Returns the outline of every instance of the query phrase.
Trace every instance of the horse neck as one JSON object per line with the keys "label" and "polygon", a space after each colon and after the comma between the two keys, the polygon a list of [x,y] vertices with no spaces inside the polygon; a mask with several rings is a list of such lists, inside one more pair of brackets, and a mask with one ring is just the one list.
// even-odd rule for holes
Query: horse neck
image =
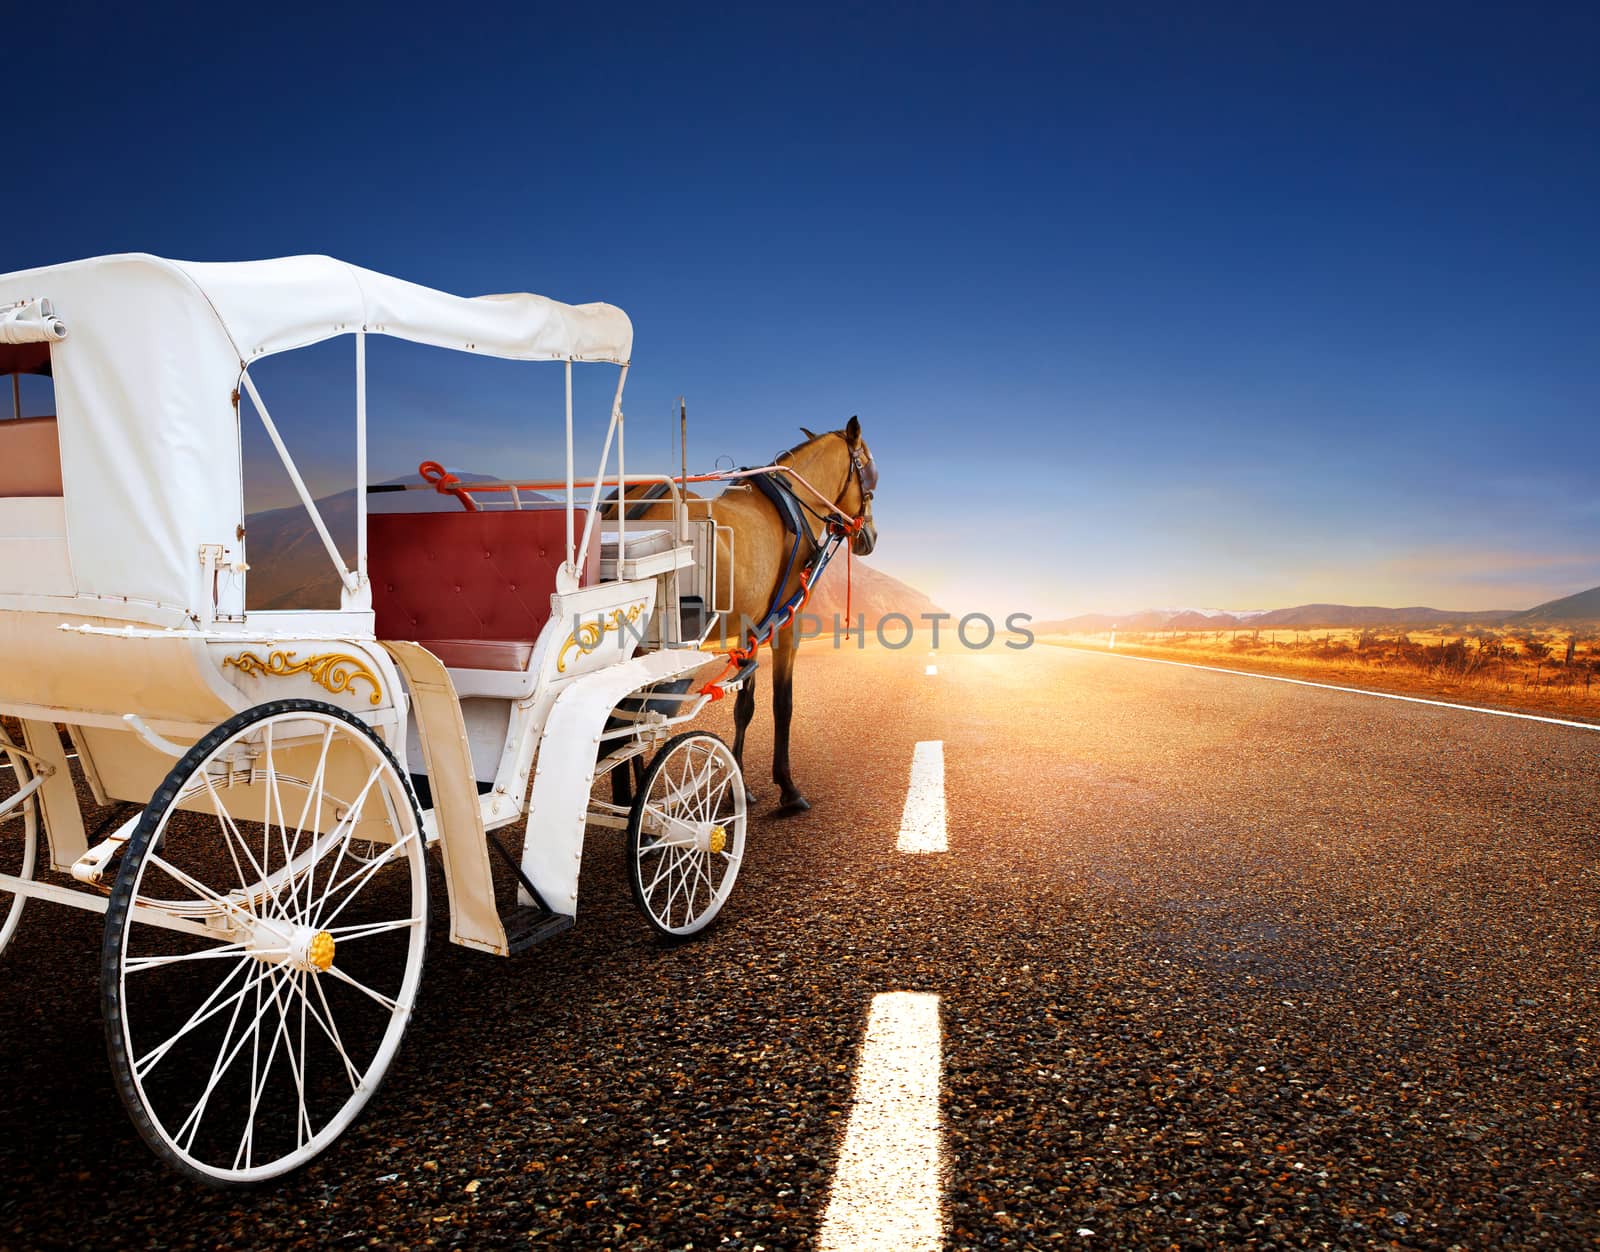
{"label": "horse neck", "polygon": [[[848,483],[849,453],[844,438],[829,434],[804,444],[788,453],[785,462],[826,498],[829,504],[836,506]],[[822,502],[814,498],[805,487],[797,484],[797,489],[808,505],[820,507]]]}

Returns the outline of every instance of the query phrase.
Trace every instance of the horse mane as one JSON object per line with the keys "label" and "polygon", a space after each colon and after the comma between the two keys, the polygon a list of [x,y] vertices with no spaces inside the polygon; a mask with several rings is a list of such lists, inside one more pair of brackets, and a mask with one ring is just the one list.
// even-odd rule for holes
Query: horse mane
{"label": "horse mane", "polygon": [[812,431],[803,425],[798,428],[808,437],[804,441],[778,454],[774,459],[774,464],[782,464],[793,458],[796,454],[828,437],[836,435],[845,439],[845,431],[837,430],[818,433]]}

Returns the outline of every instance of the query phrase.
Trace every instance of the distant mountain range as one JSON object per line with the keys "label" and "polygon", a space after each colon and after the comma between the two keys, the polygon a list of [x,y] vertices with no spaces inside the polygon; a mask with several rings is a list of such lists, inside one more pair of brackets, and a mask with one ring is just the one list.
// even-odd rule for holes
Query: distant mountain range
{"label": "distant mountain range", "polygon": [[1523,610],[1452,611],[1420,606],[1399,607],[1308,604],[1270,610],[1152,609],[1120,614],[1094,613],[1034,624],[1032,630],[1043,633],[1095,633],[1118,629],[1126,631],[1197,631],[1234,629],[1409,628],[1444,626],[1495,628],[1588,626],[1600,624],[1600,586]]}
{"label": "distant mountain range", "polygon": [[[339,580],[303,506],[295,505],[253,513],[247,516],[248,602],[251,609],[338,608]],[[921,592],[856,558],[849,576],[853,617],[864,617],[870,630],[888,613],[903,613],[916,622],[921,614],[940,612],[937,606]],[[847,567],[842,553],[833,562],[808,604],[807,612],[815,615],[831,630],[832,616],[846,617]],[[317,506],[333,538],[350,561],[355,547],[355,494],[352,489],[318,499]],[[429,490],[379,495],[371,503],[389,512],[459,511],[458,502]],[[486,476],[461,473],[463,483],[490,481]],[[414,477],[384,484],[390,486],[418,484],[421,480]],[[523,499],[548,499],[525,491]]]}
{"label": "distant mountain range", "polygon": [[1544,603],[1513,617],[1512,624],[1542,625],[1561,625],[1600,622],[1600,586],[1573,595]]}

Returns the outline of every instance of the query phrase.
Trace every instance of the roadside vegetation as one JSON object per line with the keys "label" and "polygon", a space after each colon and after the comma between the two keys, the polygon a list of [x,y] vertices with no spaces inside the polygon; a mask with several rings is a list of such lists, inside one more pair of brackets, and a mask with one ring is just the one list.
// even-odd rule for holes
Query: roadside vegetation
{"label": "roadside vegetation", "polygon": [[[1339,629],[1253,630],[1247,626],[1216,631],[1116,632],[1114,646],[1119,651],[1353,686],[1364,686],[1463,702],[1496,705],[1600,719],[1600,629],[1420,631]],[[1053,642],[1101,650],[1113,646],[1111,632],[1051,636]]]}

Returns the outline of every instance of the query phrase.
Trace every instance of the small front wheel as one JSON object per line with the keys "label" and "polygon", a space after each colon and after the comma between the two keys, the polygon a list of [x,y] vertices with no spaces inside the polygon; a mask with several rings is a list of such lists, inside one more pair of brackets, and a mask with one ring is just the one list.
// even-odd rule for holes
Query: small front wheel
{"label": "small front wheel", "polygon": [[635,900],[656,932],[674,940],[699,935],[715,920],[734,887],[745,849],[747,810],[742,773],[730,750],[716,735],[696,730],[668,740],[650,763],[632,806],[628,826],[629,877]]}

